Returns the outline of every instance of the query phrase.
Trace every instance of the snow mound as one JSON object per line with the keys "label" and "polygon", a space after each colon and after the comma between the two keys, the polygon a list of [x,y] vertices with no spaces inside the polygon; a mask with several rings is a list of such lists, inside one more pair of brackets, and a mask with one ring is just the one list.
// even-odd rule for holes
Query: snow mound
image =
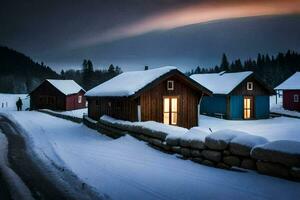
{"label": "snow mound", "polygon": [[[159,133],[165,133],[164,138],[168,136],[179,137],[186,133],[188,130],[188,129],[180,127],[168,125],[153,121],[137,122],[133,122],[121,120],[116,119],[106,115],[105,115],[101,117],[100,120],[114,124],[127,125],[125,126],[139,127],[151,130],[156,132]],[[154,132],[153,133],[150,134],[154,134]]]}
{"label": "snow mound", "polygon": [[209,148],[218,150],[222,150],[226,149],[230,142],[232,140],[236,137],[238,136],[248,134],[244,132],[227,129],[223,130],[221,130],[213,133],[206,137],[205,139],[205,143]]}
{"label": "snow mound", "polygon": [[300,142],[285,140],[277,140],[279,141],[270,142],[266,144],[257,146],[253,148],[251,152],[251,156],[256,159],[266,161],[278,163],[292,167],[294,166],[299,167],[300,167]]}
{"label": "snow mound", "polygon": [[257,145],[261,145],[266,143],[269,141],[265,138],[260,136],[257,136],[249,134],[244,134],[246,135],[240,135],[231,140],[231,144],[233,143],[249,147],[251,147],[251,148]]}
{"label": "snow mound", "polygon": [[263,137],[259,136],[258,136],[247,134],[244,135],[240,135],[231,140],[230,145],[230,152],[236,155],[245,156],[250,156],[250,151],[251,153],[252,148],[258,145],[266,144],[269,141]]}
{"label": "snow mound", "polygon": [[165,66],[167,67],[163,67],[149,70],[139,71],[125,72],[101,84],[90,90],[86,93],[86,96],[130,96],[134,94],[139,90],[161,76],[173,70],[177,69],[176,67],[170,66]]}

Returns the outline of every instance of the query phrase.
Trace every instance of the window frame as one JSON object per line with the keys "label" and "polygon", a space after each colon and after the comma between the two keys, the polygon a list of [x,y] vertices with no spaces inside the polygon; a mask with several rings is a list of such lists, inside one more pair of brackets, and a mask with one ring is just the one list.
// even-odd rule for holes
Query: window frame
{"label": "window frame", "polygon": [[[167,83],[167,90],[169,91],[173,91],[174,89],[174,80],[168,80]],[[171,86],[171,87],[168,86],[172,85]]]}
{"label": "window frame", "polygon": [[253,89],[253,82],[247,82],[247,90],[252,91]]}

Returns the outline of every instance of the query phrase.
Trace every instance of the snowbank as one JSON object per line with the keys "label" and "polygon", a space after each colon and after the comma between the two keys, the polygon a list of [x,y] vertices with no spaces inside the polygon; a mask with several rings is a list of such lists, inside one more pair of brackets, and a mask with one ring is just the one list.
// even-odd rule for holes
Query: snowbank
{"label": "snowbank", "polygon": [[299,126],[300,128],[300,119],[291,118],[285,117],[278,117],[269,119],[253,120],[230,120],[220,119],[203,115],[199,116],[200,122],[199,129],[205,132],[209,132],[209,128],[214,132],[224,129],[230,129],[238,131],[246,132],[252,135],[262,136],[270,141],[283,140],[289,140],[300,141]]}
{"label": "snowbank", "polygon": [[231,130],[227,129],[228,130],[223,130],[217,131],[211,134],[205,138],[205,143],[209,148],[219,150],[223,150],[227,148],[231,140],[238,136],[248,134],[244,132]]}
{"label": "snowbank", "polygon": [[271,162],[278,163],[292,167],[300,167],[300,142],[284,140],[279,140],[281,141],[276,141],[255,147],[251,152],[251,156],[259,160],[267,161]]}
{"label": "snowbank", "polygon": [[[158,137],[161,139],[165,139],[168,136],[179,137],[186,133],[189,130],[187,129],[175,126],[167,125],[153,121],[139,122],[133,122],[121,120],[119,120],[105,115],[100,118],[101,122],[102,121],[110,123],[117,125],[125,125],[121,127],[124,128],[130,131],[131,129],[129,128],[133,128],[133,131],[139,131],[136,129],[142,128],[146,134],[148,133],[151,135],[149,136]],[[144,129],[148,129],[148,131],[146,130]],[[155,135],[152,134],[157,134]]]}
{"label": "snowbank", "polygon": [[48,109],[42,109],[40,110],[50,112],[52,113],[64,115],[78,118],[82,118],[84,114],[87,114],[87,108],[83,108],[83,109],[72,110],[68,111],[64,111],[58,112],[60,111],[55,111]]}

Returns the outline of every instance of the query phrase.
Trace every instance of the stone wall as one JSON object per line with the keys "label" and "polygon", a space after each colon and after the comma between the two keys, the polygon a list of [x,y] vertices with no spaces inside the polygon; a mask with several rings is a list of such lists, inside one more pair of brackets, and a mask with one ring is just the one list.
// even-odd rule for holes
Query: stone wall
{"label": "stone wall", "polygon": [[[147,142],[150,146],[167,153],[174,153],[178,154],[184,159],[188,159],[200,164],[229,170],[234,168],[252,170],[256,170],[260,173],[279,177],[297,181],[300,181],[300,143],[298,142],[288,141],[291,143],[286,145],[285,141],[268,142],[265,138],[231,130],[220,131],[210,134],[202,139],[185,137],[188,133],[182,137],[169,137],[167,133],[160,131],[155,131],[141,126],[117,123],[103,120],[95,121],[84,115],[83,123],[87,125],[87,126],[111,137],[116,138],[129,134],[138,139]],[[293,146],[296,152],[284,152],[287,146]],[[270,146],[278,146],[277,150],[268,147]]]}

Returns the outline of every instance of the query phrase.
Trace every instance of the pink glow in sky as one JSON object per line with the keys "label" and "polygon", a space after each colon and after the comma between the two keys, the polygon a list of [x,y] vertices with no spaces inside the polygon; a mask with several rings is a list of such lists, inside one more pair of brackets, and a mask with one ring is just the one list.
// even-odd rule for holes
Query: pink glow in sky
{"label": "pink glow in sky", "polygon": [[108,31],[99,35],[80,41],[80,45],[91,45],[115,40],[123,38],[141,35],[145,33],[153,31],[166,30],[189,25],[201,23],[213,22],[213,21],[247,17],[274,15],[296,14],[300,13],[300,0],[260,0],[256,1],[214,1],[214,3],[200,3],[195,5],[173,10],[156,15],[141,19],[134,23],[111,29]]}

